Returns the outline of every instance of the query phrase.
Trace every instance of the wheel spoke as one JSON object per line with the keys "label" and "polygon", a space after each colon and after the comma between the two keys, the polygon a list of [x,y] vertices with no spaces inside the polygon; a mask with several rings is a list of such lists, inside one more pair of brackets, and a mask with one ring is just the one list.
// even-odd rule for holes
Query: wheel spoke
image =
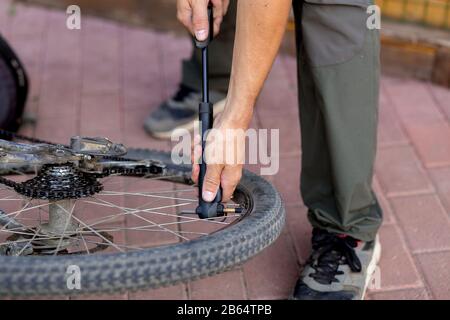
{"label": "wheel spoke", "polygon": [[118,250],[122,252],[124,251],[121,249],[109,240],[99,233],[95,231],[96,230],[88,226],[83,222],[75,216],[73,214],[72,218],[76,220],[81,224],[85,226],[87,228],[94,232],[95,234],[101,238],[106,241]]}
{"label": "wheel spoke", "polygon": [[[24,212],[28,211],[42,207],[48,206],[48,204],[40,204],[35,206],[26,208],[29,205],[27,205],[21,209],[17,211],[15,211],[4,215],[6,216],[17,215],[14,218],[18,215]],[[32,200],[32,199],[28,201],[28,204],[30,204]]]}
{"label": "wheel spoke", "polygon": [[85,239],[83,235],[84,234],[80,234],[80,236],[86,249],[86,251],[89,255],[90,253],[90,251],[87,244]]}
{"label": "wheel spoke", "polygon": [[[51,240],[55,240],[59,238],[59,236],[41,236],[37,235],[37,236],[34,240],[34,241]],[[15,240],[12,242],[16,243],[20,243],[27,242],[29,241],[28,237],[27,239],[21,239]],[[13,241],[8,241],[0,243],[0,246],[9,244]],[[32,233],[29,235],[33,235],[35,233]]]}
{"label": "wheel spoke", "polygon": [[[112,228],[100,229],[96,229],[97,232],[104,232],[108,233],[111,232],[132,231],[138,231],[159,232],[168,232],[165,230],[155,229],[156,225],[149,224],[151,225],[147,225],[136,227],[130,227]],[[207,235],[207,233],[200,232],[186,231],[178,231],[178,233],[185,234]],[[80,230],[82,231],[77,231],[77,234],[87,234],[91,232],[89,231],[84,231]],[[167,224],[158,224],[158,226],[164,226],[169,225],[169,223]],[[147,229],[150,228],[152,229]]]}
{"label": "wheel spoke", "polygon": [[[207,221],[218,224],[224,224],[219,221],[214,221],[217,219],[221,219],[224,217],[216,217],[203,219],[199,218],[191,217],[183,215],[172,214],[168,213],[160,212],[153,210],[153,208],[147,209],[137,209],[122,207],[113,204],[105,200],[96,198],[98,201],[105,202],[102,204],[98,203],[98,205],[102,205],[114,207],[118,208],[124,211],[123,213],[119,214],[120,215],[125,215],[129,213],[128,209],[134,212],[140,212],[151,213],[156,215],[160,215],[169,217],[180,218],[192,221]],[[166,207],[168,208],[172,208],[190,204],[191,203],[184,203],[180,204],[177,204],[169,206]],[[159,208],[154,208],[157,209]]]}
{"label": "wheel spoke", "polygon": [[[134,216],[145,221],[163,229],[164,230],[181,238],[181,239],[188,240],[190,240],[178,234],[172,230],[171,230],[159,225],[156,223],[152,221],[142,217],[136,214],[134,209],[121,207],[115,205],[111,203],[107,203],[109,204],[116,207],[120,209],[125,209],[126,213]],[[95,198],[100,201],[104,201],[103,200]]]}
{"label": "wheel spoke", "polygon": [[161,215],[168,216],[172,216],[177,217],[177,215],[172,215],[160,212],[156,212],[155,210],[178,207],[191,204],[189,203],[185,203],[174,205],[163,206],[150,209],[136,209],[119,206],[105,200],[94,198],[102,203],[89,201],[87,202],[101,206],[111,207],[118,209],[122,211],[120,213],[104,217],[102,219],[95,221],[88,225],[92,226],[97,225],[104,222],[116,219],[116,218],[128,215],[132,213],[139,212],[148,212]]}
{"label": "wheel spoke", "polygon": [[88,243],[99,245],[106,245],[113,246],[117,249],[122,252],[124,252],[124,250],[120,248],[135,250],[143,250],[144,248],[132,246],[120,244],[112,244],[112,243],[108,241],[108,243],[101,242],[97,242],[89,239],[85,239],[85,242]]}
{"label": "wheel spoke", "polygon": [[29,239],[29,240],[23,247],[19,252],[17,255],[20,256],[24,251],[27,247],[28,246],[30,245],[39,233],[39,229],[37,229],[32,238]]}
{"label": "wheel spoke", "polygon": [[172,197],[158,195],[151,193],[143,193],[123,192],[108,191],[104,191],[100,193],[99,194],[99,195],[106,196],[118,196],[122,195],[137,196],[166,199],[171,200],[188,201],[193,202],[197,202],[198,200],[196,199]]}
{"label": "wheel spoke", "polygon": [[25,211],[28,206],[31,202],[31,200],[29,200],[22,208],[21,210],[8,214],[4,214],[4,216],[8,217],[14,214],[14,217],[1,228],[0,231],[1,232],[6,229],[9,224],[16,219],[18,215],[19,215],[24,211]]}
{"label": "wheel spoke", "polygon": [[0,199],[0,201],[22,201],[25,199],[21,198],[12,198],[8,197],[6,198]]}
{"label": "wheel spoke", "polygon": [[63,232],[62,233],[55,251],[54,250],[54,255],[56,255],[59,251],[59,249],[62,243],[63,239],[68,227],[71,222],[71,217],[72,219],[74,208],[75,210],[76,203],[77,202],[74,202],[72,207],[70,212],[69,212],[62,206],[58,204],[56,204],[59,208],[66,212],[69,216],[69,217],[66,221]]}
{"label": "wheel spoke", "polygon": [[[178,175],[158,176],[151,174],[140,176],[114,174],[100,180],[105,189],[88,198],[75,199],[71,207],[64,203],[67,199],[51,201],[43,199],[35,199],[19,195],[13,187],[0,186],[0,209],[3,204],[16,205],[18,201],[20,205],[2,216],[12,218],[4,220],[4,224],[0,226],[0,233],[4,242],[0,245],[6,245],[16,242],[22,244],[16,249],[19,255],[28,254],[26,250],[31,247],[35,250],[35,254],[54,255],[72,253],[92,254],[107,248],[113,248],[119,252],[127,250],[138,250],[148,247],[152,247],[154,242],[152,234],[164,233],[172,236],[170,241],[177,242],[189,241],[197,237],[205,236],[230,224],[241,216],[239,214],[201,219],[196,215],[183,214],[179,211],[195,206],[198,200],[197,187],[186,184],[185,188],[177,188],[170,179],[179,177]],[[32,171],[9,170],[15,181],[24,181],[23,177],[32,177]],[[156,190],[151,187],[151,182],[165,179],[169,187]],[[132,233],[145,235],[150,240],[142,239],[148,245],[140,245],[141,241],[139,237],[135,238]],[[125,232],[125,239],[112,237],[121,232]],[[210,228],[198,228],[196,224],[211,224]],[[92,210],[93,215],[83,215],[88,210]],[[39,168],[35,168],[35,176],[39,174]],[[139,239],[136,246],[133,239]],[[10,221],[18,221],[13,226]],[[66,219],[58,222],[57,218]],[[126,236],[131,233],[131,237]]]}

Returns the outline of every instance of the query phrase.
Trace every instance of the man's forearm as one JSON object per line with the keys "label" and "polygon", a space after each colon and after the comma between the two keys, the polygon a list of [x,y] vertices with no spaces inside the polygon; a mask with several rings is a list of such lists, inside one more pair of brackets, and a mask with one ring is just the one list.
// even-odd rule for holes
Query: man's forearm
{"label": "man's forearm", "polygon": [[238,8],[236,34],[234,49],[232,70],[226,108],[223,115],[229,120],[234,121],[245,126],[249,124],[252,115],[254,103],[262,88],[264,82],[271,68],[283,37],[292,1],[290,0],[246,0],[242,1],[238,1]]}

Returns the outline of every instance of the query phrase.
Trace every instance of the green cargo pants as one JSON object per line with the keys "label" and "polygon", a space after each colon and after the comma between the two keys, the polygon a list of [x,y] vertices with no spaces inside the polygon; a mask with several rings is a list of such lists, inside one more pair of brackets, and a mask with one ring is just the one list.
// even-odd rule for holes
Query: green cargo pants
{"label": "green cargo pants", "polygon": [[[382,212],[371,186],[376,149],[379,81],[379,30],[369,30],[366,26],[368,15],[365,10],[372,0],[293,0],[296,28],[300,118],[302,141],[302,157],[301,192],[303,200],[308,209],[308,218],[313,226],[333,232],[347,234],[364,241],[373,240],[382,222]],[[230,74],[236,13],[236,1],[232,1],[231,7],[223,26],[221,35],[213,42],[211,50],[211,90],[226,91]],[[183,84],[196,88],[200,88],[200,68],[199,57],[195,52],[189,61],[185,61],[183,67]]]}

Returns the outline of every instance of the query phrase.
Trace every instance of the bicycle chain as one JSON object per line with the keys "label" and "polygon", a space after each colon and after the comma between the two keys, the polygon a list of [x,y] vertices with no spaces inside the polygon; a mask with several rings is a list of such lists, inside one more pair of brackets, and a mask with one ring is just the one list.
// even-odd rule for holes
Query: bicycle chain
{"label": "bicycle chain", "polygon": [[[113,174],[122,175],[134,175],[139,176],[153,174],[162,174],[165,166],[153,162],[150,166],[144,165],[132,168],[116,167],[103,168],[102,173],[86,173],[79,170],[70,163],[64,164],[44,164],[36,177],[21,183],[10,180],[0,176],[0,183],[13,189],[20,194],[33,198],[49,200],[74,199],[90,196],[101,191],[104,187],[96,180]],[[67,146],[25,136],[0,129],[0,136],[7,137],[11,139],[17,139],[33,143],[40,143],[71,149]],[[130,162],[135,160],[120,157],[106,156],[102,156],[102,159],[114,161]]]}

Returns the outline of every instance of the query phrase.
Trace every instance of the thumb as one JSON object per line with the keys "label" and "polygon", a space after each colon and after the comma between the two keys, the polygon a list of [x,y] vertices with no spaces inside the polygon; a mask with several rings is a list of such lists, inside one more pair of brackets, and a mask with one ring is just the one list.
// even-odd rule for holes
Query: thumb
{"label": "thumb", "polygon": [[209,34],[209,26],[207,6],[207,2],[202,1],[194,2],[193,11],[192,24],[193,22],[193,31],[197,40],[200,41],[204,41],[208,38]]}
{"label": "thumb", "polygon": [[221,174],[223,167],[219,165],[208,165],[203,183],[203,187],[202,194],[203,199],[208,202],[212,202],[216,196],[218,190],[220,185],[221,178]]}

